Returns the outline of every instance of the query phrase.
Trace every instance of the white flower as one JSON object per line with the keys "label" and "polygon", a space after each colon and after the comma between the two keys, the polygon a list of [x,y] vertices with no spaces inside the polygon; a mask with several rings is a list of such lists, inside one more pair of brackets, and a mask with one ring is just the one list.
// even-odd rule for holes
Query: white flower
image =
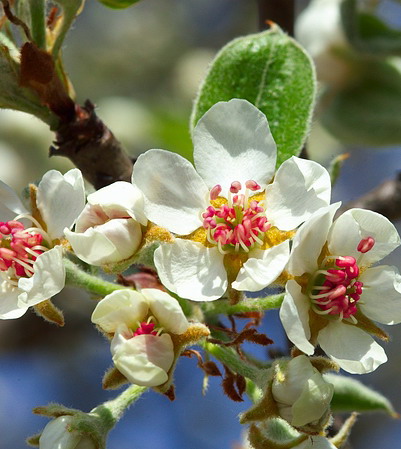
{"label": "white flower", "polygon": [[83,180],[81,173],[78,169],[72,169],[64,175],[57,171],[51,170],[44,175],[31,199],[33,204],[31,215],[26,209],[14,191],[8,186],[0,181],[0,218],[4,221],[0,221],[0,319],[11,319],[20,317],[26,312],[29,306],[33,306],[52,297],[63,289],[65,282],[65,271],[62,259],[62,247],[58,246],[65,227],[71,227],[84,206],[85,198]]}
{"label": "white flower", "polygon": [[289,257],[289,236],[285,231],[293,230],[319,208],[328,205],[330,198],[330,180],[327,171],[317,163],[293,157],[283,163],[275,175],[276,147],[264,114],[246,100],[234,99],[228,102],[217,103],[200,120],[193,132],[195,169],[187,160],[176,154],[161,150],[151,150],[140,156],[134,166],[133,181],[143,192],[145,199],[145,213],[149,220],[179,236],[173,243],[164,243],[155,252],[155,264],[162,282],[170,290],[185,298],[201,301],[219,299],[225,292],[230,282],[235,290],[258,291],[270,284],[279,276]]}
{"label": "white flower", "polygon": [[135,384],[145,386],[158,386],[168,381],[168,372],[175,360],[174,346],[170,334],[183,334],[188,328],[189,324],[177,300],[161,290],[155,289],[143,289],[139,292],[128,289],[113,292],[98,303],[92,315],[92,322],[98,325],[103,331],[115,334],[111,344],[114,365],[129,381]]}
{"label": "white flower", "polygon": [[342,0],[312,0],[308,6],[299,16],[296,21],[295,28],[295,37],[307,51],[311,54],[316,66],[318,80],[328,83],[335,86],[340,86],[349,80],[349,73],[352,67],[344,56],[350,51],[350,47],[348,43],[342,27],[340,9]]}
{"label": "white flower", "polygon": [[313,367],[307,356],[301,355],[281,364],[277,363],[272,385],[272,395],[278,406],[280,416],[286,420],[293,426],[297,428],[318,422],[322,419],[326,422],[329,415],[329,409],[334,389],[333,385],[325,381],[319,371]]}
{"label": "white flower", "polygon": [[43,430],[39,440],[39,449],[96,449],[96,446],[93,440],[89,437],[80,435],[77,431],[71,431],[69,428],[73,420],[73,416],[61,416],[49,422]]}
{"label": "white flower", "polygon": [[137,251],[142,239],[141,225],[147,225],[147,220],[143,214],[143,198],[141,192],[129,182],[118,181],[89,195],[87,199],[87,204],[82,212],[76,220],[75,232],[65,230],[65,234],[77,256],[88,264],[95,265],[100,265],[119,262],[129,258]]}
{"label": "white flower", "polygon": [[332,224],[333,217],[340,204],[335,204],[318,212],[299,229],[293,241],[293,249],[287,269],[295,278],[287,282],[285,296],[280,312],[280,317],[289,339],[301,350],[307,354],[313,354],[315,345],[319,344],[324,351],[346,371],[359,374],[371,372],[388,359],[384,351],[367,332],[380,336],[386,335],[371,320],[390,325],[401,322],[401,277],[395,267],[385,266],[370,267],[400,245],[400,238],[394,226],[384,217],[377,213],[361,209],[353,209],[344,213]]}

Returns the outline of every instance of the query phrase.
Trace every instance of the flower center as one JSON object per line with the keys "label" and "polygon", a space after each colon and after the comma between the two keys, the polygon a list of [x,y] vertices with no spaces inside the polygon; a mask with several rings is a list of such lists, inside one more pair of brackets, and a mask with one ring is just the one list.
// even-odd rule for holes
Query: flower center
{"label": "flower center", "polygon": [[[0,274],[2,278],[13,286],[17,286],[19,277],[31,277],[34,272],[33,265],[38,256],[49,249],[43,245],[43,240],[51,241],[47,234],[33,217],[26,215],[20,215],[11,221],[5,222],[0,222]],[[22,218],[27,218],[39,227],[24,228],[26,227],[18,220]]]}
{"label": "flower center", "polygon": [[363,283],[358,280],[360,272],[359,264],[363,253],[371,250],[374,245],[375,241],[371,236],[359,242],[357,249],[361,254],[357,261],[353,256],[328,256],[323,260],[324,267],[316,272],[313,277],[313,286],[310,291],[309,296],[312,304],[312,308],[317,314],[324,315],[338,315],[338,320],[348,319],[355,324],[358,322],[354,316],[357,311],[357,304],[363,292]]}
{"label": "flower center", "polygon": [[[203,222],[203,226],[207,231],[207,237],[209,242],[218,246],[220,252],[224,254],[233,249],[238,252],[241,249],[247,252],[257,244],[263,245],[263,235],[271,226],[267,219],[264,208],[261,201],[252,200],[249,196],[250,191],[260,190],[262,188],[254,181],[250,180],[245,183],[246,188],[244,194],[239,193],[242,187],[240,182],[234,181],[231,185],[228,196],[228,202],[218,207],[209,206],[202,215]],[[217,199],[222,189],[220,185],[215,185],[210,192],[210,200],[213,201]]]}
{"label": "flower center", "polygon": [[151,322],[147,323],[148,322],[142,322],[139,327],[138,327],[134,333],[134,337],[140,335],[157,335],[157,332],[153,329],[155,328],[155,324]]}

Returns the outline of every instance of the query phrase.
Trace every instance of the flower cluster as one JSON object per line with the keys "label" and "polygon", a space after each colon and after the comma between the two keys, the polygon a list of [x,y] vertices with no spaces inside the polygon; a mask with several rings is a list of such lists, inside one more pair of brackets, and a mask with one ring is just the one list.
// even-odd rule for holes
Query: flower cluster
{"label": "flower cluster", "polygon": [[[30,188],[31,214],[7,186],[0,184],[0,267],[1,283],[0,319],[20,317],[28,308],[48,299],[65,287],[64,253],[67,249],[86,264],[103,267],[104,271],[121,273],[135,262],[149,260],[157,272],[154,285],[161,281],[161,289],[147,288],[138,289],[114,287],[95,307],[91,320],[110,339],[114,373],[120,379],[171,395],[173,368],[186,347],[210,335],[209,329],[199,321],[206,321],[207,307],[189,305],[185,314],[179,302],[166,289],[185,300],[200,302],[228,299],[233,307],[242,297],[241,292],[257,292],[273,284],[286,290],[279,316],[290,341],[296,346],[291,358],[275,362],[255,380],[263,394],[260,402],[242,415],[241,421],[251,423],[249,437],[253,447],[320,447],[335,447],[325,437],[330,420],[330,405],[334,387],[322,377],[322,372],[340,367],[351,373],[370,373],[387,360],[384,350],[372,336],[387,340],[389,336],[374,323],[391,325],[401,322],[401,277],[396,268],[385,265],[373,266],[400,245],[400,238],[394,226],[383,216],[367,210],[351,209],[333,220],[340,203],[330,205],[331,185],[329,173],[319,164],[293,156],[276,168],[276,146],[265,115],[246,100],[234,99],[213,106],[199,121],[193,132],[195,166],[176,153],[154,149],[140,156],[135,164],[131,183],[117,182],[88,195],[85,206],[82,176],[77,169],[62,175],[55,171],[47,172],[37,187]],[[275,426],[290,427],[288,446],[275,443]],[[200,367],[209,375],[220,375],[216,366],[205,364],[197,352]],[[58,434],[69,422],[60,419],[51,423],[51,433]],[[67,435],[72,448],[83,436],[72,431]],[[318,345],[332,360],[312,357]],[[41,439],[49,440],[45,431]],[[235,382],[241,386],[240,375]]]}

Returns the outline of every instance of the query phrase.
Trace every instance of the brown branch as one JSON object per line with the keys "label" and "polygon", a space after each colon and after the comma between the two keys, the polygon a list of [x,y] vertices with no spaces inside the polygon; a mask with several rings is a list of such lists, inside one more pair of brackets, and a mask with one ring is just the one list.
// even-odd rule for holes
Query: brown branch
{"label": "brown branch", "polygon": [[58,155],[68,157],[82,172],[84,177],[97,189],[121,180],[130,182],[133,164],[119,142],[108,128],[96,115],[94,106],[88,99],[83,107],[77,104],[71,99],[65,86],[59,77],[52,56],[32,43],[27,43],[22,47],[21,56],[20,85],[29,88],[37,94],[42,104],[48,107],[60,120],[55,130],[56,134],[56,141],[50,149],[50,156]]}
{"label": "brown branch", "polygon": [[8,0],[1,0],[3,7],[4,13],[10,22],[18,26],[22,27],[23,30],[26,36],[29,41],[32,41],[32,38],[29,27],[20,19],[13,14],[11,10],[10,4]]}
{"label": "brown branch", "polygon": [[295,9],[295,0],[258,0],[259,16],[259,29],[262,30],[268,27],[267,22],[271,21],[277,24],[285,31],[291,35],[294,33]]}
{"label": "brown branch", "polygon": [[358,199],[346,203],[338,212],[338,214],[342,213],[351,208],[360,208],[369,209],[385,216],[390,220],[393,221],[401,219],[401,171],[394,179],[386,181]]}

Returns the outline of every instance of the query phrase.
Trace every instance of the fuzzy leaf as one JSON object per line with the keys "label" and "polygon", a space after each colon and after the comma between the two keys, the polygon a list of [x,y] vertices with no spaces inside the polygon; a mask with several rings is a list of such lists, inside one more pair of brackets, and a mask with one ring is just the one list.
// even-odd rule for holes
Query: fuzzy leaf
{"label": "fuzzy leaf", "polygon": [[315,94],[315,76],[313,66],[309,57],[296,41],[291,38],[277,26],[273,26],[270,30],[236,39],[225,46],[218,54],[212,63],[195,101],[191,119],[192,129],[208,109],[219,101],[227,101],[233,98],[242,98],[251,102],[266,115],[278,149],[277,167],[290,157],[300,153],[309,129]]}
{"label": "fuzzy leaf", "polygon": [[383,411],[394,417],[398,417],[398,416],[389,400],[379,393],[366,386],[360,382],[350,377],[332,374],[325,374],[324,377],[326,381],[334,385],[334,393],[331,405],[332,411],[337,412],[348,412],[352,411],[361,412],[374,412]]}
{"label": "fuzzy leaf", "polygon": [[[321,117],[322,123],[334,136],[345,144],[375,146],[396,145],[401,143],[401,69],[394,64],[386,62],[371,61],[366,63],[360,70],[360,80],[336,95]],[[330,91],[326,97],[330,98]]]}
{"label": "fuzzy leaf", "polygon": [[350,43],[357,51],[382,57],[386,55],[401,55],[401,32],[390,27],[378,17],[367,12],[362,11],[358,11],[358,4],[357,0],[343,0],[341,7],[341,15],[345,33]]}

